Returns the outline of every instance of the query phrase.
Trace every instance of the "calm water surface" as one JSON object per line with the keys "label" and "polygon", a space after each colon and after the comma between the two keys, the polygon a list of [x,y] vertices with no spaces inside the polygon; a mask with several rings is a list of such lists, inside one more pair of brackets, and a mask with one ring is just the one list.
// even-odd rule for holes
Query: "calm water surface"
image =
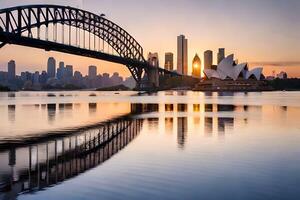
{"label": "calm water surface", "polygon": [[0,93],[0,199],[155,199],[300,199],[300,92],[236,93],[175,92],[170,91],[149,95],[139,95],[134,92],[126,92],[118,94],[111,92],[58,92],[50,93],[40,92]]}

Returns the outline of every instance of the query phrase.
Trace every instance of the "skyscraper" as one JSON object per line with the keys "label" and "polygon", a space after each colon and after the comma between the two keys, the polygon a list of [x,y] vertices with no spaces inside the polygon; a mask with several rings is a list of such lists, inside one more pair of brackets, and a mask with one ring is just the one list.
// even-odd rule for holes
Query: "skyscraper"
{"label": "skyscraper", "polygon": [[97,75],[97,67],[92,65],[90,66],[89,67],[88,74],[89,78],[95,78]]}
{"label": "skyscraper", "polygon": [[57,79],[62,80],[63,79],[65,75],[65,71],[64,62],[59,62],[59,68],[57,70]]}
{"label": "skyscraper", "polygon": [[204,52],[204,69],[211,69],[213,61],[213,52],[210,50],[208,50]]}
{"label": "skyscraper", "polygon": [[201,60],[198,55],[199,54],[196,54],[193,60],[192,67],[192,75],[198,78],[202,77],[201,76]]}
{"label": "skyscraper", "polygon": [[55,78],[56,74],[56,62],[54,58],[53,57],[49,57],[48,59],[47,66],[47,73],[49,78]]}
{"label": "skyscraper", "polygon": [[187,75],[188,71],[188,41],[185,37],[184,35],[181,35],[177,37],[177,72],[184,75]]}
{"label": "skyscraper", "polygon": [[173,71],[174,65],[173,57],[174,59],[173,53],[169,52],[167,53],[165,53],[165,66],[164,66],[166,70]]}
{"label": "skyscraper", "polygon": [[73,76],[73,66],[71,65],[66,65],[65,76],[68,78],[72,78]]}
{"label": "skyscraper", "polygon": [[153,53],[149,52],[148,57],[148,63],[153,66],[158,67],[159,67],[159,62],[158,53]]}
{"label": "skyscraper", "polygon": [[8,80],[14,80],[16,76],[16,65],[14,60],[12,60],[8,62]]}
{"label": "skyscraper", "polygon": [[223,48],[219,48],[218,55],[218,65],[225,57],[225,49]]}

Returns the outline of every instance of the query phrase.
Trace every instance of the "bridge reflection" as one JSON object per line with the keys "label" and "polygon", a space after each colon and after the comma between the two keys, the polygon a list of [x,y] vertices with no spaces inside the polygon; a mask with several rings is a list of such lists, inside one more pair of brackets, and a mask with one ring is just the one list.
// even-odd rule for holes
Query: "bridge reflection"
{"label": "bridge reflection", "polygon": [[[12,148],[0,153],[1,165],[0,199],[16,199],[18,194],[23,193],[34,192],[55,185],[78,175],[103,163],[121,150],[131,142],[139,133],[143,123],[142,119],[135,119],[127,117],[110,121],[97,127],[90,128],[70,136],[54,139],[50,139],[47,141],[29,145],[18,148]],[[2,155],[7,155],[6,165]],[[3,168],[7,165],[7,169]]]}
{"label": "bridge reflection", "polygon": [[[16,199],[18,194],[23,193],[34,192],[62,182],[101,164],[119,151],[131,142],[140,132],[143,125],[152,133],[160,132],[166,134],[174,134],[177,142],[178,149],[184,149],[187,143],[192,137],[191,133],[196,134],[200,133],[207,137],[216,136],[222,136],[231,132],[235,125],[240,126],[247,123],[249,111],[257,117],[263,111],[261,106],[228,105],[200,103],[202,104],[168,103],[157,104],[131,104],[129,114],[103,123],[81,128],[64,135],[51,135],[44,138],[38,138],[37,142],[29,138],[27,142],[20,146],[16,147],[17,143],[12,143],[6,147],[5,151],[0,152],[0,199]],[[57,110],[78,108],[79,104],[48,104],[44,106],[48,113],[48,117],[54,117]],[[98,107],[96,103],[89,103],[87,108],[92,115]]]}

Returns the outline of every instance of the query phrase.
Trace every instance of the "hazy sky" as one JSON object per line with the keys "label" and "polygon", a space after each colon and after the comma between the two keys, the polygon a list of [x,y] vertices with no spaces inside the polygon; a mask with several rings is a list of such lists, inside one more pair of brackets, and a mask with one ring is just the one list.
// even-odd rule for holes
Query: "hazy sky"
{"label": "hazy sky", "polygon": [[[45,3],[67,5],[82,8],[98,14],[105,13],[107,18],[118,24],[130,33],[144,48],[145,54],[150,51],[159,53],[161,67],[164,63],[164,53],[170,51],[176,55],[176,36],[183,33],[188,38],[189,54],[189,67],[196,52],[203,60],[203,52],[207,49],[211,49],[216,53],[218,47],[226,47],[226,54],[234,53],[239,62],[248,62],[265,66],[264,73],[269,74],[275,69],[277,73],[284,69],[292,76],[300,76],[300,0],[149,0],[44,0],[0,0],[0,8],[19,5]],[[111,72],[117,70],[123,75],[128,75],[127,69],[122,66],[87,58],[21,47],[13,46],[6,46],[0,50],[0,70],[6,70],[6,64],[9,59],[15,59],[17,63],[17,71],[28,70],[32,71],[45,69],[47,58],[53,56],[70,64],[74,64],[75,70],[79,70],[86,74],[87,66],[93,64],[97,65],[101,73],[105,71]]]}

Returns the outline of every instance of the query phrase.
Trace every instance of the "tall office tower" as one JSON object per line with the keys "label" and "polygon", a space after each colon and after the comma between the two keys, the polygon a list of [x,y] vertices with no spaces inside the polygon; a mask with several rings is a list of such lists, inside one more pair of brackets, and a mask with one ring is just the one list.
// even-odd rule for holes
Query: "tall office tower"
{"label": "tall office tower", "polygon": [[213,61],[213,52],[210,50],[208,50],[204,52],[204,69],[211,69]]}
{"label": "tall office tower", "polygon": [[165,66],[164,66],[166,70],[173,71],[174,65],[174,60],[173,62],[174,57],[173,53],[169,52],[167,53],[165,53]]}
{"label": "tall office tower", "polygon": [[199,78],[201,77],[201,60],[198,55],[199,54],[196,54],[193,60],[192,67],[192,76]]}
{"label": "tall office tower", "polygon": [[225,48],[219,48],[218,55],[218,65],[225,57]]}
{"label": "tall office tower", "polygon": [[188,71],[188,41],[185,37],[184,35],[181,35],[177,37],[177,72],[184,75],[187,75]]}
{"label": "tall office tower", "polygon": [[97,75],[97,67],[92,65],[90,67],[89,65],[88,76],[90,78],[95,78]]}
{"label": "tall office tower", "polygon": [[65,73],[66,71],[65,76],[68,78],[72,78],[73,76],[73,66],[71,65],[66,65],[66,68]]}
{"label": "tall office tower", "polygon": [[148,63],[153,66],[158,67],[159,67],[159,62],[158,53],[153,53],[149,52],[148,57]]}
{"label": "tall office tower", "polygon": [[49,57],[48,59],[47,66],[47,73],[49,78],[55,78],[56,74],[56,62],[54,58],[53,57]]}
{"label": "tall office tower", "polygon": [[57,70],[57,79],[62,80],[63,79],[65,75],[65,71],[64,62],[59,62],[59,68]]}
{"label": "tall office tower", "polygon": [[12,60],[8,62],[8,80],[14,80],[16,76],[16,64],[14,60]]}

